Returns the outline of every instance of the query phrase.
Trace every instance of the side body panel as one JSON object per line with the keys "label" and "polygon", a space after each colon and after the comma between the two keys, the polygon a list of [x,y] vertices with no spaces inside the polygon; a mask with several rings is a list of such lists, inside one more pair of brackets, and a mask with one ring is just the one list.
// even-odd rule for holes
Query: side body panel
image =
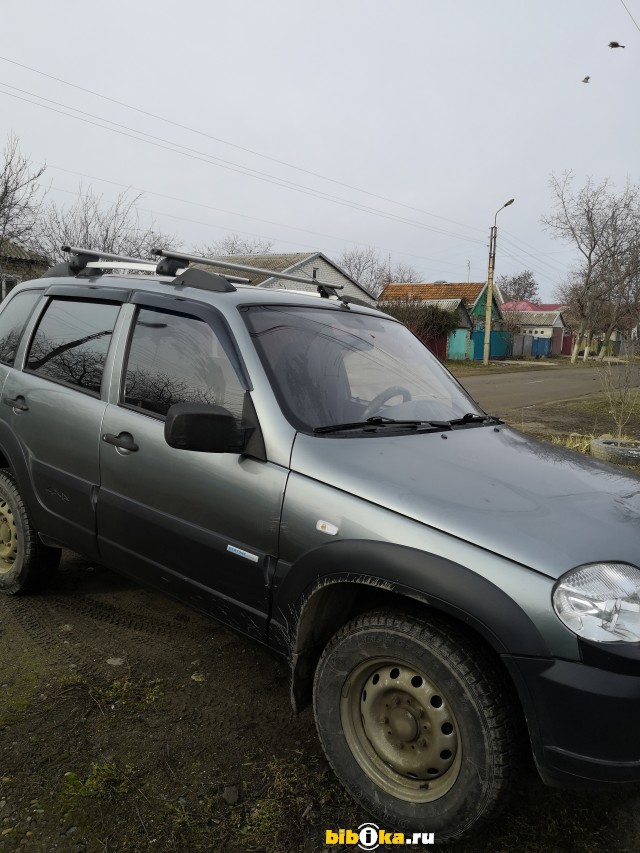
{"label": "side body panel", "polygon": [[95,498],[100,478],[99,463],[100,427],[106,405],[103,401],[39,377],[13,370],[4,384],[3,397],[23,397],[27,411],[6,407],[9,416],[5,420],[21,445],[36,503],[30,507],[40,533],[53,538],[89,556],[97,556],[95,548]]}
{"label": "side body panel", "polygon": [[[550,654],[576,660],[579,656],[576,638],[558,620],[550,605],[552,580],[475,545],[299,474],[292,472],[288,482],[283,510],[280,556],[274,587],[274,602],[271,640],[278,647],[292,646],[297,616],[306,599],[322,584],[351,580],[385,586],[390,591],[413,590],[417,598],[451,605],[477,629],[484,624],[483,633],[499,651],[516,648],[505,615],[519,613],[522,624],[536,627],[531,632],[527,626],[520,634],[522,654]],[[506,611],[506,598],[511,599],[512,607]],[[334,535],[322,531],[323,522]]]}
{"label": "side body panel", "polygon": [[98,530],[100,551],[107,562],[209,614],[263,640],[265,635],[270,575],[277,550],[279,515],[287,474],[282,467],[233,454],[213,454],[176,450],[165,443],[163,421],[110,404],[104,418],[103,433],[129,432],[140,449],[135,452],[122,451],[102,441],[100,450],[102,481],[98,504]]}

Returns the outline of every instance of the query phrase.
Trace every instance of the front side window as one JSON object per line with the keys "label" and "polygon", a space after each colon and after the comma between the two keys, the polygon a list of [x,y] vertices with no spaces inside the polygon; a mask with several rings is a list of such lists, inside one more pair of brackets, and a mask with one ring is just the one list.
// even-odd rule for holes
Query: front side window
{"label": "front side window", "polygon": [[171,406],[177,403],[209,403],[225,407],[237,417],[241,416],[245,390],[213,329],[204,321],[195,317],[148,308],[140,308],[137,315],[130,344],[122,397],[122,404],[164,417]]}
{"label": "front side window", "polygon": [[305,431],[378,417],[400,420],[447,420],[481,412],[429,351],[402,325],[390,319],[338,309],[261,306],[253,306],[244,314],[254,342],[284,413],[296,428]]}
{"label": "front side window", "polygon": [[0,362],[12,366],[14,363],[16,351],[26,324],[36,304],[42,295],[42,291],[25,291],[17,295],[3,306],[0,316]]}
{"label": "front side window", "polygon": [[99,395],[105,362],[113,330],[120,308],[118,304],[86,300],[52,299],[38,325],[27,358],[26,369],[53,381],[75,386],[89,393]]}

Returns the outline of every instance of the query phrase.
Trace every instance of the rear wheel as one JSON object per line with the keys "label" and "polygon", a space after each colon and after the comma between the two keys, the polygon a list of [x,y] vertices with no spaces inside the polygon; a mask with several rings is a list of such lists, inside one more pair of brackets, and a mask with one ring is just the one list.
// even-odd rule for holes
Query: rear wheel
{"label": "rear wheel", "polygon": [[60,561],[60,550],[43,545],[40,541],[23,502],[13,474],[3,469],[0,473],[0,591],[10,595],[34,590],[50,572],[54,571]]}
{"label": "rear wheel", "polygon": [[493,656],[445,621],[427,622],[401,613],[377,612],[357,618],[342,628],[326,648],[317,667],[314,690],[314,709],[321,742],[332,767],[351,794],[385,829],[434,832],[438,841],[457,839],[480,821],[489,817],[504,797],[515,767],[520,715],[510,687]]}

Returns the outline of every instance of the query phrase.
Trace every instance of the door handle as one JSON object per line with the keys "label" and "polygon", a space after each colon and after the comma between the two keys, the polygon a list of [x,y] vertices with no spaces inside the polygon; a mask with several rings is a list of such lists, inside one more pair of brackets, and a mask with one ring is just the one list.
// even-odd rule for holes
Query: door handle
{"label": "door handle", "polygon": [[106,433],[102,435],[102,440],[107,443],[112,445],[120,449],[126,450],[131,452],[135,452],[139,449],[138,445],[134,442],[133,437],[130,433],[122,432],[118,435]]}
{"label": "door handle", "polygon": [[8,405],[15,409],[22,411],[28,411],[29,408],[25,401],[24,397],[19,394],[16,398],[4,397],[3,402]]}

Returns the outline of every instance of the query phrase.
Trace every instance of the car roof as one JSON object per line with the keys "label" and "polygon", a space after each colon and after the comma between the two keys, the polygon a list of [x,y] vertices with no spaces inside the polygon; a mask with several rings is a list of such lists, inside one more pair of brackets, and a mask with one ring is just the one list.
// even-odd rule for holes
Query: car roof
{"label": "car roof", "polygon": [[[95,287],[95,298],[100,299],[100,286],[107,288],[119,287],[138,292],[179,295],[188,299],[218,307],[222,304],[233,305],[285,305],[303,307],[344,310],[344,303],[338,298],[323,298],[318,294],[280,287],[276,288],[262,288],[247,284],[234,284],[233,289],[227,292],[211,291],[180,283],[180,277],[123,273],[100,273],[97,269],[95,275],[87,275],[85,271],[79,276],[47,276],[21,283],[19,289],[38,289],[63,286]],[[358,303],[349,302],[349,310],[393,319],[377,309]]]}

